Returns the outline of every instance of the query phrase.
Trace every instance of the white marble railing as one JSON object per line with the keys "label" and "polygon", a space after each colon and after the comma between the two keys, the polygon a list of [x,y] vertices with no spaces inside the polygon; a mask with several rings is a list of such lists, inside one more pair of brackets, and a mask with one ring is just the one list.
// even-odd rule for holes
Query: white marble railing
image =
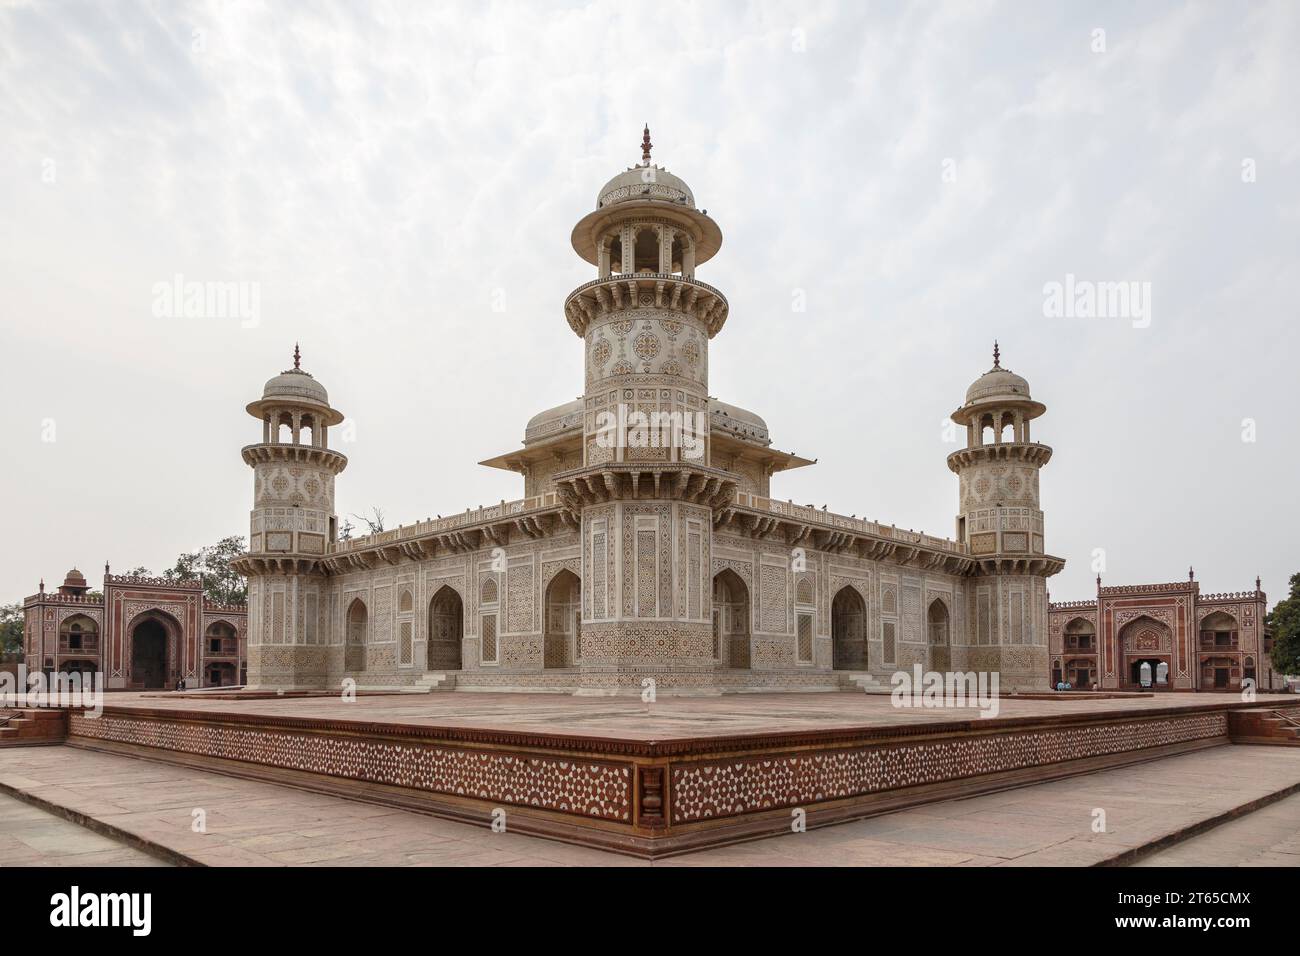
{"label": "white marble railing", "polygon": [[800,505],[737,491],[735,498],[736,505],[787,517],[830,528],[872,535],[932,549],[946,551],[956,554],[966,554],[965,548],[958,542],[871,521],[841,515],[813,507]]}
{"label": "white marble railing", "polygon": [[51,603],[85,605],[101,606],[104,601],[102,594],[85,594],[81,595],[69,594],[61,594],[56,591],[46,591],[25,597],[25,603],[40,601]]}
{"label": "white marble railing", "polygon": [[[330,553],[343,553],[392,544],[548,509],[559,505],[558,494],[550,493],[468,510],[459,514],[422,521],[377,533],[335,542],[330,547]],[[815,508],[745,493],[737,492],[734,501],[737,506],[768,512],[828,528],[872,535],[904,543],[957,554],[966,554],[964,547],[958,542],[867,520],[845,516]]]}
{"label": "white marble railing", "polygon": [[414,539],[473,526],[487,522],[521,516],[532,512],[556,507],[559,503],[558,494],[550,493],[466,510],[462,513],[445,517],[429,519],[377,533],[335,542],[330,545],[329,553],[345,553]]}

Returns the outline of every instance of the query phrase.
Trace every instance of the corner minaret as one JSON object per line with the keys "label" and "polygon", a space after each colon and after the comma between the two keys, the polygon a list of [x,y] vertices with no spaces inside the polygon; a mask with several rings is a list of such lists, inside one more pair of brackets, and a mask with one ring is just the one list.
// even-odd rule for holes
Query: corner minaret
{"label": "corner minaret", "polygon": [[267,381],[261,399],[247,405],[248,413],[262,422],[262,441],[242,449],[243,460],[254,470],[254,501],[251,513],[248,552],[231,564],[248,578],[248,685],[289,689],[325,686],[327,668],[328,605],[321,562],[337,534],[337,518],[334,512],[334,480],[347,465],[347,457],[328,448],[328,429],[343,421],[342,414],[330,406],[326,389],[301,367],[300,352],[295,344],[293,367]]}
{"label": "corner minaret", "polygon": [[993,367],[969,386],[964,404],[951,415],[953,422],[966,427],[966,447],[948,456],[948,467],[959,476],[960,505],[955,534],[976,560],[976,572],[967,591],[971,647],[953,649],[966,652],[966,663],[952,662],[958,669],[1000,671],[1003,689],[1045,687],[1048,673],[1046,578],[1062,569],[1064,562],[1045,553],[1044,522],[1039,497],[1039,470],[1050,460],[1052,448],[1030,440],[1030,422],[1044,414],[1046,406],[1032,399],[1027,380],[1000,365],[1000,350],[994,342]]}

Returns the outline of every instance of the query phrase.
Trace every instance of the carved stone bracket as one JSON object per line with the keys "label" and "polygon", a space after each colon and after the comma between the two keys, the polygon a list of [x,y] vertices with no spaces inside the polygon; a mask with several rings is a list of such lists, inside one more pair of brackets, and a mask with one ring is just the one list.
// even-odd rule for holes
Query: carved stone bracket
{"label": "carved stone bracket", "polygon": [[564,504],[576,511],[584,507],[619,500],[665,499],[680,500],[716,509],[734,499],[737,484],[734,475],[716,469],[686,464],[654,465],[618,463],[587,467],[555,476],[557,490]]}
{"label": "carved stone bracket", "polygon": [[[968,555],[930,548],[923,544],[910,544],[853,530],[823,528],[794,516],[770,513],[737,505],[719,509],[715,512],[714,527],[717,532],[733,531],[758,540],[776,538],[789,547],[806,547],[826,553],[852,555],[865,560],[883,562],[958,575],[971,574],[984,564]],[[1064,564],[1058,559],[1038,559],[1043,566],[1055,561],[1057,570]]]}

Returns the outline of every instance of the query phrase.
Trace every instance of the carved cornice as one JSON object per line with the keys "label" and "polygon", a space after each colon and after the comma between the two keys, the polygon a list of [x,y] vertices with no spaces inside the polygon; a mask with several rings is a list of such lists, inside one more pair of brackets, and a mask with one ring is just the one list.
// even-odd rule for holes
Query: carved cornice
{"label": "carved cornice", "polygon": [[245,463],[251,466],[272,462],[287,462],[306,463],[326,468],[333,474],[338,474],[347,466],[347,458],[340,453],[326,448],[302,445],[265,443],[247,446],[242,449],[242,456]]}
{"label": "carved cornice", "polygon": [[956,474],[973,464],[987,462],[1016,461],[1039,467],[1045,465],[1052,457],[1052,448],[1040,443],[1002,443],[970,447],[953,452],[947,458],[948,467]]}
{"label": "carved cornice", "polygon": [[560,500],[548,508],[523,514],[502,514],[498,509],[476,521],[465,521],[455,529],[443,529],[396,540],[386,540],[384,534],[371,536],[379,540],[358,539],[347,543],[349,549],[334,551],[318,559],[326,574],[336,575],[400,564],[404,561],[418,562],[449,555],[472,553],[495,547],[505,547],[514,542],[543,539],[577,529],[579,524],[576,514]]}
{"label": "carved cornice", "polygon": [[734,499],[737,483],[735,476],[719,469],[682,463],[609,463],[561,473],[554,476],[557,492],[564,503],[576,513],[585,507],[615,500],[653,499],[658,500],[678,500],[712,508],[716,508]]}
{"label": "carved cornice", "polygon": [[1027,575],[1048,577],[1060,572],[1065,565],[1066,560],[1048,555],[990,555],[977,558],[977,569],[975,573],[985,575]]}
{"label": "carved cornice", "polygon": [[230,567],[239,574],[248,577],[275,575],[321,575],[325,573],[322,556],[317,555],[313,556],[286,554],[244,554],[230,561]]}
{"label": "carved cornice", "polygon": [[665,463],[611,463],[585,467],[555,475],[555,489],[561,500],[576,514],[586,507],[613,501],[635,501],[639,499],[682,501],[715,509],[736,496],[736,476],[731,473],[693,464]]}
{"label": "carved cornice", "polygon": [[969,575],[977,566],[976,560],[966,554],[931,546],[921,542],[901,541],[862,530],[824,527],[795,515],[776,513],[733,503],[715,513],[714,532],[728,531],[742,534],[757,540],[774,539],[791,548],[800,547],[827,553],[851,555],[864,560],[887,562],[920,570],[933,570],[955,575]]}
{"label": "carved cornice", "polygon": [[589,324],[600,315],[641,308],[667,309],[692,315],[703,324],[710,339],[716,335],[726,321],[729,305],[724,295],[714,287],[695,279],[675,274],[616,274],[592,281],[573,290],[564,306],[569,325],[578,336],[585,336]]}

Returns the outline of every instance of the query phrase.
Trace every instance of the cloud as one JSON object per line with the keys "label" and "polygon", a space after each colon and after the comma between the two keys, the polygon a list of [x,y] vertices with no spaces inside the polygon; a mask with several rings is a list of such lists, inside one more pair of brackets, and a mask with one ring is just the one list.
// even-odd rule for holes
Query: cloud
{"label": "cloud", "polygon": [[[1295,313],[1288,273],[1297,256],[1297,11],[1289,3],[1252,4],[1243,16],[1212,4],[1152,4],[1103,12],[992,3],[871,7],[855,3],[707,5],[680,1],[645,12],[613,3],[314,4],[307,8],[233,2],[7,6],[0,11],[0,279],[7,296],[0,345],[10,360],[0,421],[15,462],[0,478],[22,546],[0,556],[0,587],[16,596],[73,563],[163,566],[176,554],[245,527],[249,480],[237,450],[257,435],[243,408],[301,340],[306,364],[358,426],[338,495],[341,514],[379,505],[398,522],[523,494],[517,478],[472,463],[517,446],[527,417],[582,391],[582,354],[560,305],[591,272],[569,249],[568,234],[607,179],[636,160],[642,122],[651,122],[657,159],[687,180],[725,232],[723,252],[700,272],[732,301],[729,323],[711,346],[712,393],[765,415],[776,443],[822,461],[776,481],[774,494],[949,535],[958,502],[938,426],[988,364],[992,339],[1049,408],[1034,435],[1057,449],[1042,479],[1049,548],[1072,562],[1051,584],[1056,597],[1090,594],[1087,555],[1100,545],[1123,580],[1166,580],[1191,563],[1216,587],[1239,588],[1259,569],[1276,592],[1294,568],[1286,543],[1298,530],[1287,483],[1297,464],[1290,416]],[[1154,283],[1153,326],[1044,319],[1042,285],[1066,275]],[[149,289],[179,273],[198,280],[258,282],[264,315],[255,329],[216,320],[161,320],[150,314]],[[1245,416],[1260,420],[1258,444],[1239,441]],[[58,420],[58,442],[41,442],[40,421]],[[1106,53],[1089,48],[1095,28],[1106,29]],[[1245,157],[1259,168],[1254,184],[1240,179]],[[790,311],[796,289],[809,310]]]}

